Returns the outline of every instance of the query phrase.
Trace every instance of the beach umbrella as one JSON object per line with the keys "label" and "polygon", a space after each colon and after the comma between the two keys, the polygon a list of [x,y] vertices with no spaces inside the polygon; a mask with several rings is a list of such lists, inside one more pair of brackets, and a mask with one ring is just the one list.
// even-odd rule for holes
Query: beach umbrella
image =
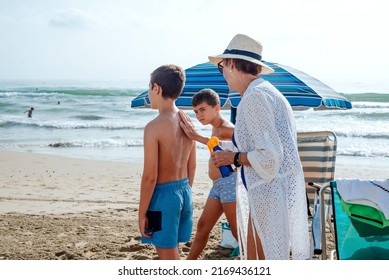
{"label": "beach umbrella", "polygon": [[[294,68],[276,63],[262,61],[267,65],[274,69],[274,73],[266,75],[261,75],[262,78],[268,81],[280,91],[287,99],[294,110],[303,110],[311,108],[322,110],[337,109],[352,109],[351,102],[344,96],[313,77]],[[239,93],[229,90],[227,83],[222,75],[218,70],[217,66],[210,62],[206,62],[187,69],[185,70],[186,76],[186,81],[183,90],[176,103],[179,108],[186,109],[192,109],[191,102],[193,95],[203,88],[211,88],[219,94],[222,109],[236,108],[241,98]],[[131,108],[144,108],[150,107],[150,103],[147,90],[132,100]]]}

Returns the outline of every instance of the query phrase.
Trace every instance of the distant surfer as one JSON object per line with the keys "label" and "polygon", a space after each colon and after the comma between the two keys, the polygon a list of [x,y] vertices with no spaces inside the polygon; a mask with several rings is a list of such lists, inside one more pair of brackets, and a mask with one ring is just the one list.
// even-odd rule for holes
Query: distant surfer
{"label": "distant surfer", "polygon": [[31,118],[32,117],[32,113],[34,110],[34,109],[32,106],[30,109],[25,111],[24,113],[28,112],[26,113],[28,113],[28,117]]}

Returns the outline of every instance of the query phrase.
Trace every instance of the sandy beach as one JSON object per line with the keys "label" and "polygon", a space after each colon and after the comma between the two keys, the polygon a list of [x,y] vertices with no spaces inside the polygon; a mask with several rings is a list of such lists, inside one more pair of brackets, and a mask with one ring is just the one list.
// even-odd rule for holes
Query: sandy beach
{"label": "sandy beach", "polygon": [[[113,259],[132,260],[157,259],[153,246],[141,244],[137,225],[139,190],[143,164],[97,161],[61,157],[41,154],[10,152],[0,152],[0,259],[18,260],[69,259],[100,260]],[[198,164],[193,190],[195,226],[202,211],[211,183],[207,175],[207,164]],[[365,166],[341,165],[336,168],[336,178],[382,178],[386,176],[384,168],[370,168]],[[219,223],[212,232],[207,246],[202,254],[200,259],[236,259],[230,256],[231,250],[219,247],[221,236],[221,227]],[[180,245],[182,259],[188,255],[191,242]]]}

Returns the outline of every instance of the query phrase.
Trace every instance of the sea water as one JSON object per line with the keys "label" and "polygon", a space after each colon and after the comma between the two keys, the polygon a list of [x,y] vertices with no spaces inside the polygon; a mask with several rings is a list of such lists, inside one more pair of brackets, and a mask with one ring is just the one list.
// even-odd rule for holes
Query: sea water
{"label": "sea water", "polygon": [[[124,81],[40,81],[14,80],[0,80],[0,150],[34,152],[89,159],[128,162],[143,162],[143,131],[146,124],[157,116],[157,111],[143,108],[131,108],[131,100],[147,89],[147,85],[134,85]],[[337,161],[344,159],[356,162],[362,160],[379,163],[389,167],[389,94],[369,93],[359,94],[345,93],[354,106],[351,110],[332,110],[320,111],[310,110],[294,112],[298,131],[310,131],[331,130],[336,134],[338,142]],[[196,119],[192,110],[187,110],[200,134],[211,136],[211,126],[202,126]],[[197,144],[198,161],[206,162],[210,153],[205,145]],[[34,106],[32,118],[28,118],[25,111]],[[229,119],[231,111],[223,109],[222,114]]]}

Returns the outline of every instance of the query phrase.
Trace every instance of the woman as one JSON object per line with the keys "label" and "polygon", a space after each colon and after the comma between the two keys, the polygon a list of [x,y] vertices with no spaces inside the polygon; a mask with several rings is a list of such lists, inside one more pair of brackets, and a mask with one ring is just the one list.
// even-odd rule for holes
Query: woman
{"label": "woman", "polygon": [[[308,222],[303,171],[300,163],[297,147],[297,137],[293,113],[290,105],[283,95],[268,82],[259,77],[260,74],[267,74],[274,71],[262,62],[262,44],[245,35],[238,34],[232,40],[223,54],[209,57],[210,61],[217,65],[227,82],[230,89],[239,92],[242,98],[238,107],[233,143],[222,140],[221,144],[225,151],[220,151],[212,153],[212,160],[216,166],[232,164],[240,168],[237,185],[237,213],[239,236],[242,252],[241,257],[245,259],[291,259],[307,259],[310,255],[309,249]],[[183,121],[181,125],[183,129],[190,138],[198,136],[188,116],[181,114]],[[233,150],[238,152],[227,151]]]}

